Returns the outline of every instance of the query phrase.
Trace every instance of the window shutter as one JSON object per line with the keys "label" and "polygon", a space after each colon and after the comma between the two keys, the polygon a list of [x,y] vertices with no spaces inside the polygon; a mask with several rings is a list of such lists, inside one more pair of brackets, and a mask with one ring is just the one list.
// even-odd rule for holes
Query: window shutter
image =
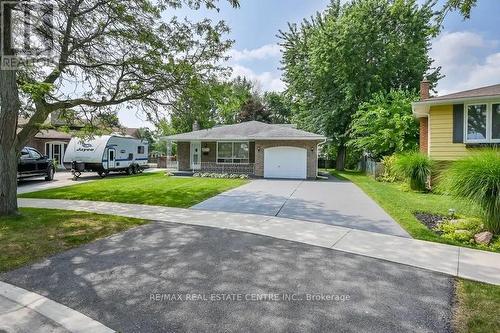
{"label": "window shutter", "polygon": [[464,141],[464,104],[457,104],[453,105],[453,143],[463,143]]}

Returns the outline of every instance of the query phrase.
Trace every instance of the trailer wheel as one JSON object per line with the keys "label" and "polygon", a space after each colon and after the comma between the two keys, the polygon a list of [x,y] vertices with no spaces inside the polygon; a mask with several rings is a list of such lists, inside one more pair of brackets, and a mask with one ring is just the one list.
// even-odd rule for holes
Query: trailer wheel
{"label": "trailer wheel", "polygon": [[101,178],[105,178],[108,174],[110,172],[106,171],[99,171],[98,174]]}
{"label": "trailer wheel", "polygon": [[78,171],[74,171],[73,174],[73,180],[75,181],[81,176],[81,172]]}
{"label": "trailer wheel", "polygon": [[137,174],[138,173],[138,169],[139,169],[138,165],[133,165],[133,174]]}
{"label": "trailer wheel", "polygon": [[126,170],[127,175],[131,175],[133,172],[133,167],[131,164]]}

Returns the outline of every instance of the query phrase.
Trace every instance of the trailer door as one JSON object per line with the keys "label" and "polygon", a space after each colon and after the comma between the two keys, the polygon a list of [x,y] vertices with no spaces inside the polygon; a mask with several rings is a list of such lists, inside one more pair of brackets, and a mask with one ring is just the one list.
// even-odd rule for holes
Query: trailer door
{"label": "trailer door", "polygon": [[108,170],[110,169],[114,169],[115,167],[116,150],[113,148],[109,148],[108,151],[107,161],[108,165]]}

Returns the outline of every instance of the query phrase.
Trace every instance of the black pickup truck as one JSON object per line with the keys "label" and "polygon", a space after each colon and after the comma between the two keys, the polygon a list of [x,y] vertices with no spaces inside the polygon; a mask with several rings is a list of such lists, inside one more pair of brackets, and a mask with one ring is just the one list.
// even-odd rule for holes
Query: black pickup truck
{"label": "black pickup truck", "polygon": [[45,176],[45,180],[50,181],[54,179],[55,169],[54,162],[46,156],[43,156],[40,152],[33,148],[29,147],[26,147],[22,149],[20,158],[18,164],[18,171],[17,178],[20,179],[31,177],[36,177]]}

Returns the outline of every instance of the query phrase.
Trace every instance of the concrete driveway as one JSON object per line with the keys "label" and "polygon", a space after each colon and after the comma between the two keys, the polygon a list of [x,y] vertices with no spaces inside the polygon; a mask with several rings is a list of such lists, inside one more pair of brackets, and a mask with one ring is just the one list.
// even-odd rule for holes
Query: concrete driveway
{"label": "concrete driveway", "polygon": [[454,278],[425,270],[313,246],[245,233],[204,227],[154,222],[49,258],[39,263],[2,274],[0,279],[38,293],[81,312],[115,330],[122,332],[408,332],[450,332]]}
{"label": "concrete driveway", "polygon": [[403,229],[377,204],[353,183],[331,177],[327,180],[308,181],[292,180],[273,180],[265,179],[255,180],[246,185],[220,194],[192,207],[193,209],[247,213],[290,218],[323,223],[380,233],[405,237],[410,237],[408,233]]}
{"label": "concrete driveway", "polygon": [[18,181],[18,185],[17,192],[19,194],[37,191],[53,188],[55,188],[73,185],[91,180],[99,178],[92,175],[92,177],[87,177],[80,179],[77,181],[72,181],[72,174],[68,171],[57,171],[54,175],[54,180],[50,181],[45,181],[44,177],[37,177],[22,179]]}

